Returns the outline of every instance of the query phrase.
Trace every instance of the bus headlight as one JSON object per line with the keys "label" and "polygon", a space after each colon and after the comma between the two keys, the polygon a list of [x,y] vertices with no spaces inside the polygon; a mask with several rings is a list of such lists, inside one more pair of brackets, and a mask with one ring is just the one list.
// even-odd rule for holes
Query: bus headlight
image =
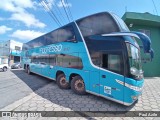
{"label": "bus headlight", "polygon": [[131,89],[136,91],[141,92],[143,87],[139,87],[131,85],[127,83],[125,83],[125,86]]}
{"label": "bus headlight", "polygon": [[116,79],[116,83],[117,81],[118,83],[127,87],[135,91],[140,92],[142,91],[143,87],[144,86],[140,87],[131,85],[127,83],[125,83],[121,81]]}
{"label": "bus headlight", "polygon": [[138,98],[138,96],[132,96],[130,97],[134,100],[137,100]]}

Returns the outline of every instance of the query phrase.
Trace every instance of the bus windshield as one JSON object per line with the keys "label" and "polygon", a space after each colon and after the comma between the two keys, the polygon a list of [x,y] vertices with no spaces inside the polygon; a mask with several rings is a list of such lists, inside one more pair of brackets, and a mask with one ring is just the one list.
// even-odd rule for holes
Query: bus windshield
{"label": "bus windshield", "polygon": [[119,25],[121,29],[121,31],[125,31],[123,32],[127,31],[125,32],[131,31],[129,29],[122,19],[117,16],[117,15],[112,13],[112,15],[115,19]]}
{"label": "bus windshield", "polygon": [[136,47],[133,45],[129,43],[126,43],[127,47],[128,54],[129,60],[130,72],[132,75],[139,76],[141,73],[142,75],[142,67],[141,63],[140,50]]}
{"label": "bus windshield", "polygon": [[94,35],[98,35],[110,33],[115,32],[119,32],[119,30],[120,32],[119,27],[111,14],[110,14],[106,12],[103,13],[95,14],[84,18],[76,21],[79,28],[84,38],[85,37],[86,37]]}

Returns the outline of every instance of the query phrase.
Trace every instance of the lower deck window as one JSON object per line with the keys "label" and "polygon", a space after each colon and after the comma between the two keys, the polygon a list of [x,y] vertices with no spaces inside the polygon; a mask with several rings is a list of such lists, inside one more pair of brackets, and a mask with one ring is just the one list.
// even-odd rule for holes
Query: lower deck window
{"label": "lower deck window", "polygon": [[[107,63],[105,63],[109,66],[107,68],[112,71],[114,71],[120,73],[121,71],[121,62],[120,55],[109,55],[111,54],[107,55],[108,59],[107,58]],[[104,62],[105,62],[105,61],[104,60]]]}
{"label": "lower deck window", "polygon": [[78,56],[64,55],[58,55],[57,60],[57,65],[59,66],[71,68],[82,69],[83,67],[82,61],[81,58],[77,57]]}
{"label": "lower deck window", "polygon": [[91,56],[91,58],[94,65],[95,63],[95,65],[108,70],[121,74],[123,73],[123,67],[122,54],[118,53],[114,53],[108,52],[110,53],[94,52],[96,53],[92,53]]}
{"label": "lower deck window", "polygon": [[64,54],[62,55],[46,55],[46,57],[42,56],[32,56],[31,62],[35,64],[41,64],[43,63],[45,65],[50,65],[55,66],[55,65],[63,67],[72,68],[78,69],[82,69],[83,67],[82,59],[80,57],[74,56]]}

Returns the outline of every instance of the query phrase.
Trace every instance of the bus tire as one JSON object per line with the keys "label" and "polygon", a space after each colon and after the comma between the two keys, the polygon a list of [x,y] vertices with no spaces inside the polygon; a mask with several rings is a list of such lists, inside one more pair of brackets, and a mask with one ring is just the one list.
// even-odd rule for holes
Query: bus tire
{"label": "bus tire", "polygon": [[3,67],[3,71],[6,72],[7,71],[7,67]]}
{"label": "bus tire", "polygon": [[72,89],[74,93],[81,95],[82,95],[86,94],[85,85],[84,81],[83,80],[80,76],[75,76],[71,81],[71,89]]}
{"label": "bus tire", "polygon": [[27,70],[28,75],[32,74],[31,73],[30,68],[28,65]]}
{"label": "bus tire", "polygon": [[67,82],[66,81],[65,75],[63,73],[59,75],[58,76],[56,80],[57,84],[60,89],[69,89],[70,87],[69,83]]}
{"label": "bus tire", "polygon": [[24,70],[27,74],[28,69],[27,71],[27,65],[24,69]]}
{"label": "bus tire", "polygon": [[27,68],[26,69],[25,67],[24,72],[28,73],[26,72],[27,70]]}

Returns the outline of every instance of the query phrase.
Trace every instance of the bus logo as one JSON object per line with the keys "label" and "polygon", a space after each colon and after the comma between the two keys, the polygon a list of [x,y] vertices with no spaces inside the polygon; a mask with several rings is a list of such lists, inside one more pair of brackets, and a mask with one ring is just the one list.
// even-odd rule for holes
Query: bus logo
{"label": "bus logo", "polygon": [[62,49],[62,45],[60,44],[58,45],[54,45],[43,48],[40,49],[40,52],[43,53],[57,52],[60,52]]}

